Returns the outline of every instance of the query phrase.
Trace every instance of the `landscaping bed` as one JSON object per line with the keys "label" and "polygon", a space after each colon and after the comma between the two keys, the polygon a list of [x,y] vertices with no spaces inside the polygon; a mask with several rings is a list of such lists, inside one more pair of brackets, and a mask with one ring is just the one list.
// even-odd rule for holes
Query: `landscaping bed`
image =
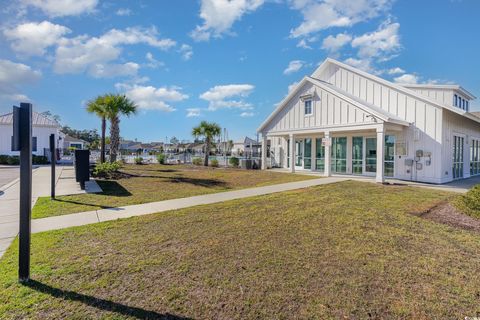
{"label": "landscaping bed", "polygon": [[187,165],[167,165],[151,164],[149,165],[124,165],[119,172],[113,175],[116,179],[102,179],[96,180],[104,192],[95,194],[85,194],[65,196],[58,196],[54,201],[47,197],[39,198],[32,211],[32,218],[39,218],[100,209],[159,201],[225,191],[297,181],[320,177],[304,175],[281,173],[269,171],[251,170],[245,170],[230,168],[216,168]]}
{"label": "landscaping bed", "polygon": [[480,312],[480,235],[415,216],[451,198],[451,194],[436,190],[348,181],[288,192],[197,207],[32,235],[32,277],[36,281],[25,287],[17,283],[17,243],[10,247],[0,262],[0,318],[22,318],[45,319],[73,318],[248,319],[270,318],[277,319],[305,318],[316,319],[460,319],[477,316]]}

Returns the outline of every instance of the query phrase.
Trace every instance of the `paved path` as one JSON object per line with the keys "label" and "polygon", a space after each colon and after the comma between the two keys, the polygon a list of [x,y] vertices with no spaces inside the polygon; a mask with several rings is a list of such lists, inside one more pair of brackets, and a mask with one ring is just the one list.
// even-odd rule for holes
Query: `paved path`
{"label": "paved path", "polygon": [[18,167],[0,166],[0,189],[13,181],[14,181],[18,178],[19,174],[19,169]]}
{"label": "paved path", "polygon": [[[0,258],[18,233],[19,225],[19,185],[18,179],[0,188]],[[73,167],[58,166],[56,170],[56,195],[79,194],[89,192],[101,192],[101,190],[96,182],[92,181],[86,183],[86,190],[81,190],[78,183],[75,182]],[[46,166],[42,166],[33,170],[32,181],[32,208],[38,197],[50,196],[50,167]]]}

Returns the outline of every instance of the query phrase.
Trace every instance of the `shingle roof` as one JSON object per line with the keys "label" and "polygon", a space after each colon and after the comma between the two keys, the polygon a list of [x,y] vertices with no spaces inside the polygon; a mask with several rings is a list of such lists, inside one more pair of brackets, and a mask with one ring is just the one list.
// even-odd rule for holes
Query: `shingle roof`
{"label": "shingle roof", "polygon": [[[48,118],[34,111],[32,113],[32,124],[33,126],[46,127],[60,127],[60,124],[54,120]],[[13,113],[7,113],[9,114],[0,115],[0,124],[5,125],[13,124]]]}

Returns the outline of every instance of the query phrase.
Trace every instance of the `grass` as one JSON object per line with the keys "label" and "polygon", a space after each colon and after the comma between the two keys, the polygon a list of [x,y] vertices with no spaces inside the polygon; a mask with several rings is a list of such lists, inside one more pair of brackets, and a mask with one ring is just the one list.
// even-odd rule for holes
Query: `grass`
{"label": "grass", "polygon": [[480,314],[480,234],[456,229],[411,215],[412,212],[422,212],[452,196],[441,191],[398,186],[386,186],[357,182],[343,182],[318,187],[122,220],[32,235],[32,274],[35,281],[26,287],[16,283],[17,245],[10,247],[0,262],[0,318],[52,318],[83,318],[248,319],[268,318],[279,319],[305,318],[314,319],[346,318],[357,319],[462,319]]}
{"label": "grass", "polygon": [[192,196],[244,188],[254,187],[316,178],[312,176],[287,174],[268,171],[212,168],[197,166],[173,165],[125,165],[121,171],[130,177],[117,180],[99,180],[98,182],[103,191],[99,194],[85,194],[65,196],[59,196],[53,201],[48,197],[39,198],[32,211],[32,215],[34,219],[113,207],[138,204]]}

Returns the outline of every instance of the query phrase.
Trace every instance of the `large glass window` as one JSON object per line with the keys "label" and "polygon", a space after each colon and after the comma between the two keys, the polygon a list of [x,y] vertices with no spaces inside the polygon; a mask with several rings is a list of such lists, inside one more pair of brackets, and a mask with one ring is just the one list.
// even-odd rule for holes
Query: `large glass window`
{"label": "large glass window", "polygon": [[305,100],[304,103],[304,109],[305,115],[311,115],[312,113],[312,100]]}
{"label": "large glass window", "polygon": [[347,153],[347,137],[332,137],[331,158],[332,163],[331,166],[332,172],[339,173],[346,173]]}
{"label": "large glass window", "polygon": [[377,139],[375,138],[366,138],[365,141],[365,171],[369,173],[376,173],[376,163],[377,157],[376,153],[377,147]]}
{"label": "large glass window", "polygon": [[362,174],[363,172],[363,137],[353,137],[352,140],[352,168],[353,174]]}
{"label": "large glass window", "polygon": [[384,175],[388,177],[393,177],[394,175],[394,167],[395,153],[394,155],[395,149],[395,136],[391,135],[386,135],[385,138],[385,148]]}
{"label": "large glass window", "polygon": [[453,178],[455,179],[464,177],[463,176],[463,163],[464,141],[464,137],[457,136],[453,136],[453,166],[452,170]]}
{"label": "large glass window", "polygon": [[302,165],[303,167],[303,140],[296,140],[295,143],[295,166],[301,167]]}
{"label": "large glass window", "polygon": [[304,140],[304,169],[311,169],[311,159],[312,151],[311,153],[312,144],[312,140],[309,138],[308,138]]}
{"label": "large glass window", "polygon": [[325,166],[325,146],[322,145],[322,140],[321,138],[317,138],[316,141],[316,160],[315,169],[320,171],[324,171],[325,169],[324,164]]}

